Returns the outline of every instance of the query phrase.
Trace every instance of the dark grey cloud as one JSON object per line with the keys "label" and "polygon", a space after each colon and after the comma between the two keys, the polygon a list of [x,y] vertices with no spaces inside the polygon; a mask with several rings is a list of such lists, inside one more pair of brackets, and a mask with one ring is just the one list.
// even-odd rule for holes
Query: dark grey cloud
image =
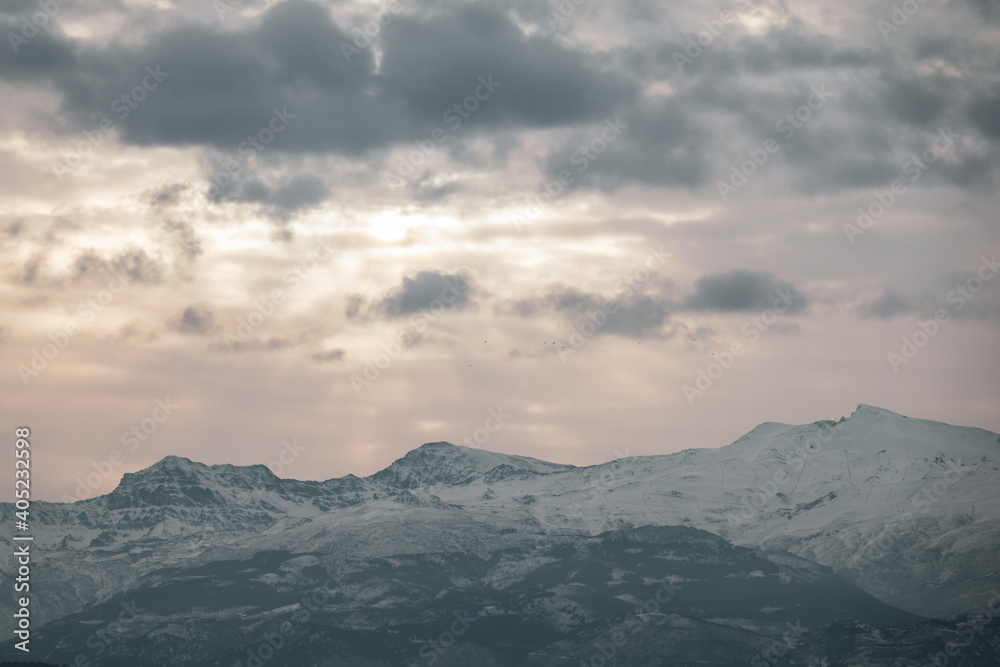
{"label": "dark grey cloud", "polygon": [[[454,161],[484,169],[503,167],[503,149],[487,161],[464,148],[469,139],[486,134],[498,145],[516,146],[521,129],[559,128],[540,163],[548,180],[567,170],[575,180],[569,188],[594,187],[610,190],[634,184],[673,189],[714,191],[713,182],[726,176],[735,157],[775,135],[774,120],[801,104],[811,85],[829,84],[837,94],[817,120],[782,146],[774,161],[787,167],[794,189],[810,193],[886,185],[899,176],[900,155],[925,149],[940,124],[969,125],[993,143],[987,153],[960,155],[927,176],[962,186],[984,187],[1000,160],[1000,92],[985,85],[997,50],[977,40],[935,40],[933,34],[916,36],[898,51],[872,48],[816,32],[785,8],[787,24],[756,36],[737,23],[679,72],[674,54],[685,54],[687,33],[669,25],[662,40],[625,45],[599,54],[573,45],[564,33],[543,26],[548,9],[515,2],[519,19],[540,20],[543,27],[529,35],[516,23],[508,5],[443,0],[405,7],[377,35],[377,45],[344,55],[342,45],[354,46],[353,32],[333,22],[325,6],[302,0],[286,0],[239,28],[177,22],[141,37],[102,46],[68,38],[55,31],[31,40],[32,53],[0,55],[0,77],[47,86],[62,95],[61,130],[93,130],[104,117],[113,120],[120,139],[131,144],[205,145],[223,152],[226,160],[244,160],[250,137],[267,128],[276,110],[291,120],[259,153],[263,162],[285,153],[325,153],[383,159],[376,151],[427,139],[435,127],[450,134],[443,147]],[[330,195],[320,180],[303,177],[282,183],[249,176],[211,195],[212,200],[260,203],[272,217],[284,219]],[[124,119],[110,106],[144,79],[147,66],[169,73]],[[441,202],[461,191],[458,184],[441,185],[419,170],[410,186],[417,201]],[[598,142],[604,119],[620,117],[629,127],[593,160],[581,160],[580,149]],[[455,132],[445,117],[451,107],[470,99],[478,106]],[[485,99],[474,99],[482,76],[500,83]],[[651,12],[637,4],[623,11],[632,21]],[[976,76],[953,77],[933,58],[944,58],[950,67]],[[968,0],[984,16],[994,10],[991,2]],[[670,87],[670,94],[642,93],[653,83]],[[164,191],[161,205],[169,205],[172,193]]]}
{"label": "dark grey cloud", "polygon": [[388,292],[385,296],[368,304],[360,295],[351,295],[348,299],[346,314],[350,319],[361,319],[375,317],[390,319],[403,317],[424,311],[435,310],[462,311],[475,305],[475,298],[479,291],[474,278],[470,273],[463,271],[455,271],[423,270],[410,277],[404,277],[399,285]]}
{"label": "dark grey cloud", "polygon": [[41,267],[45,256],[41,253],[36,253],[25,262],[25,263],[13,271],[10,279],[15,283],[23,285],[38,286],[41,284]]}
{"label": "dark grey cloud", "polygon": [[898,120],[920,127],[926,128],[941,121],[947,108],[955,98],[957,85],[953,77],[949,77],[939,73],[925,76],[889,76],[885,82],[885,87],[882,92],[882,100],[888,112]]}
{"label": "dark grey cloud", "polygon": [[602,322],[596,327],[595,335],[614,334],[634,339],[665,338],[664,326],[668,323],[672,306],[666,296],[661,293],[647,295],[625,292],[611,296],[585,292],[561,285],[553,285],[541,296],[518,300],[508,306],[508,312],[524,318],[532,318],[553,313],[565,319],[570,326],[588,320],[596,324],[595,320]]}
{"label": "dark grey cloud", "polygon": [[[29,20],[33,10],[39,11],[36,4],[17,19],[9,18],[0,19],[0,35],[3,35],[3,48],[0,48],[0,78],[20,82],[32,82],[43,76],[51,79],[72,69],[76,63],[77,54],[74,46],[51,25],[46,29],[39,29],[29,40],[24,37],[22,18]],[[16,36],[12,41],[11,34]]]}
{"label": "dark grey cloud", "polygon": [[149,201],[155,207],[163,207],[175,205],[179,202],[180,195],[188,189],[188,185],[178,183],[166,186],[149,193]]}
{"label": "dark grey cloud", "polygon": [[[604,150],[599,139],[600,125],[583,126],[549,153],[544,166],[549,180],[565,169],[575,178],[569,189],[587,185],[610,189],[638,183],[669,188],[698,189],[729,178],[732,166],[746,160],[745,149],[759,148],[768,137],[778,141],[781,153],[772,157],[766,171],[790,168],[793,188],[811,193],[889,183],[899,175],[900,153],[905,150],[921,152],[933,141],[938,125],[963,119],[956,106],[969,84],[939,73],[918,73],[912,63],[898,62],[873,50],[844,45],[793,22],[793,26],[754,36],[742,34],[736,25],[679,72],[675,57],[687,53],[682,39],[668,39],[656,46],[645,45],[621,57],[622,67],[630,67],[636,76],[669,88],[670,94],[644,96],[639,102],[621,106],[621,117],[630,127]],[[815,86],[830,93],[811,113],[811,119],[789,136],[790,123],[778,128],[776,123],[812,99]],[[585,147],[594,140],[602,153],[591,159],[581,159]],[[781,84],[764,86],[759,81],[781,76]],[[913,126],[915,131],[899,132],[903,124]]]}
{"label": "dark grey cloud", "polygon": [[549,127],[570,125],[603,117],[622,105],[638,98],[638,86],[619,71],[606,71],[594,55],[569,49],[551,37],[538,34],[527,37],[502,7],[487,3],[448,3],[422,15],[402,15],[387,26],[382,43],[385,53],[380,77],[385,86],[403,96],[409,110],[440,124],[447,109],[473,95],[482,78],[491,76],[500,85],[470,116],[471,125],[500,124],[521,127]]}
{"label": "dark grey cloud", "polygon": [[208,344],[207,349],[214,352],[229,354],[233,353],[274,352],[298,348],[315,342],[324,335],[320,328],[314,328],[293,333],[268,336],[255,336],[245,339],[230,338],[225,341],[218,341]]}
{"label": "dark grey cloud", "polygon": [[862,303],[858,309],[859,314],[867,318],[888,319],[913,312],[916,305],[907,297],[892,290],[887,290],[875,300]]}
{"label": "dark grey cloud", "polygon": [[154,260],[142,248],[131,248],[114,257],[110,262],[110,266],[115,273],[126,277],[129,282],[153,284],[161,282],[163,270],[160,264]]}
{"label": "dark grey cloud", "polygon": [[202,243],[193,226],[186,222],[174,220],[167,220],[163,226],[168,238],[167,243],[177,257],[186,263],[194,262],[203,252]]}
{"label": "dark grey cloud", "polygon": [[337,348],[334,349],[310,355],[310,359],[311,359],[320,363],[327,363],[339,361],[343,361],[346,356],[346,351],[343,349]]}
{"label": "dark grey cloud", "polygon": [[140,320],[134,320],[121,326],[118,331],[115,340],[118,342],[150,342],[159,338],[155,327],[147,322]]}
{"label": "dark grey cloud", "polygon": [[1000,0],[963,0],[967,5],[979,14],[979,16],[991,23],[993,22],[1000,21]]}
{"label": "dark grey cloud", "polygon": [[978,91],[970,101],[968,109],[969,118],[978,130],[994,141],[1000,142],[1000,86],[995,86],[992,90]]}
{"label": "dark grey cloud", "polygon": [[73,282],[90,281],[106,282],[114,274],[122,277],[129,283],[157,284],[161,282],[164,272],[163,268],[157,261],[150,257],[144,249],[137,247],[131,247],[108,259],[101,256],[92,250],[87,250],[78,255],[74,263],[70,277]]}
{"label": "dark grey cloud", "polygon": [[[756,36],[742,34],[737,26],[729,26],[724,39],[718,39],[680,73],[672,57],[686,47],[682,40],[670,39],[652,47],[647,44],[623,58],[639,76],[669,85],[672,93],[659,105],[677,105],[689,122],[680,137],[657,143],[655,133],[635,133],[639,146],[630,160],[615,159],[631,142],[627,134],[579,180],[598,179],[604,187],[638,182],[677,187],[703,187],[718,179],[727,180],[734,162],[746,159],[743,150],[760,146],[767,137],[780,139],[780,151],[766,168],[769,173],[786,168],[793,190],[814,193],[887,185],[897,178],[907,155],[919,154],[932,144],[940,128],[952,126],[962,134],[968,125],[995,143],[984,153],[980,150],[957,154],[938,162],[923,179],[982,189],[991,185],[990,175],[1000,166],[1000,124],[1000,94],[982,84],[995,78],[989,70],[997,61],[997,51],[981,41],[918,37],[913,47],[885,50],[853,46],[829,36],[816,34],[796,20],[787,27]],[[785,138],[774,128],[777,120],[803,104],[813,85],[825,85],[834,95],[793,137]],[[547,165],[550,177],[563,167],[573,142],[553,154]],[[695,159],[666,160],[672,147],[679,153],[688,145]],[[622,114],[641,117],[642,102]],[[779,85],[760,85],[776,77],[782,77]],[[974,74],[957,78],[951,69]],[[686,125],[675,118],[673,125],[683,129]]]}
{"label": "dark grey cloud", "polygon": [[905,291],[898,289],[886,289],[878,298],[859,304],[858,314],[865,318],[890,319],[897,317],[914,316],[921,318],[931,318],[943,310],[948,319],[993,320],[1000,321],[1000,291],[997,287],[1000,281],[989,262],[983,262],[976,271],[961,270],[952,272],[938,281],[930,289]]}
{"label": "dark grey cloud", "polygon": [[96,280],[106,276],[108,268],[108,262],[99,256],[93,250],[88,250],[79,255],[75,261],[73,269],[73,279],[75,283],[84,280]]}
{"label": "dark grey cloud", "polygon": [[293,212],[311,207],[323,202],[329,194],[329,188],[320,178],[312,174],[301,173],[286,179],[269,184],[257,178],[252,178],[238,181],[225,188],[219,188],[210,192],[209,199],[217,202],[226,201],[261,204],[268,208],[274,216],[284,217]]}
{"label": "dark grey cloud", "polygon": [[167,323],[168,328],[178,333],[189,335],[204,335],[210,333],[216,329],[216,321],[214,312],[210,307],[199,304],[194,304],[186,308],[169,319]]}
{"label": "dark grey cloud", "polygon": [[709,275],[696,279],[694,292],[684,303],[685,308],[693,311],[721,313],[764,310],[772,307],[776,300],[785,298],[789,313],[803,312],[810,301],[790,283],[768,272],[738,269],[727,272]]}
{"label": "dark grey cloud", "polygon": [[14,16],[27,14],[33,11],[37,11],[37,5],[31,0],[8,0],[0,9],[0,15]]}
{"label": "dark grey cloud", "polygon": [[568,187],[569,191],[588,184],[611,190],[629,184],[640,183],[654,186],[691,188],[704,184],[710,177],[709,163],[711,132],[686,109],[683,101],[671,98],[642,101],[628,112],[611,116],[603,122],[580,128],[548,155],[544,167],[549,179],[557,179],[560,173],[567,172],[573,180]]}
{"label": "dark grey cloud", "polygon": [[[377,38],[384,54],[377,72],[371,47],[345,57],[341,45],[354,45],[354,36],[332,22],[325,7],[302,0],[289,0],[270,7],[257,22],[237,31],[201,25],[176,24],[143,40],[94,47],[55,36],[32,58],[17,59],[17,69],[0,69],[7,78],[34,76],[62,93],[62,116],[81,129],[94,129],[104,117],[112,120],[122,141],[139,145],[166,144],[211,146],[235,155],[251,136],[268,127],[275,108],[290,121],[263,152],[327,152],[354,154],[428,136],[434,127],[458,129],[443,118],[446,110],[470,98],[479,108],[462,122],[477,127],[555,127],[600,118],[625,100],[637,98],[638,86],[619,72],[605,72],[596,56],[570,47],[548,35],[525,36],[507,13],[486,3],[447,3],[396,16]],[[133,109],[115,101],[148,78],[147,66],[160,73],[158,82]],[[480,77],[499,83],[485,100]]]}

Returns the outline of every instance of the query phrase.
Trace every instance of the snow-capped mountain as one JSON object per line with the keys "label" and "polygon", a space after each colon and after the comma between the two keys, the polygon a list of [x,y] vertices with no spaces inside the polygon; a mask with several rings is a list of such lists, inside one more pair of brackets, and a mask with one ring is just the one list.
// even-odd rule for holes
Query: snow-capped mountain
{"label": "snow-capped mountain", "polygon": [[535,475],[542,475],[572,470],[573,466],[550,463],[527,457],[505,455],[472,448],[457,446],[444,442],[427,443],[410,452],[370,478],[373,482],[393,488],[407,488],[443,486],[463,486],[480,479],[501,479],[511,476],[530,478]]}
{"label": "snow-capped mountain", "polygon": [[[384,641],[403,627],[415,637],[439,620],[441,610],[479,601],[477,617],[515,625],[517,617],[542,634],[530,643],[538,664],[561,664],[559,643],[596,635],[610,619],[600,610],[616,600],[637,604],[653,581],[680,584],[687,592],[676,597],[671,617],[643,625],[677,637],[689,632],[708,639],[722,633],[745,648],[760,644],[798,616],[825,627],[839,622],[902,626],[922,616],[946,616],[981,609],[1000,580],[996,557],[1000,540],[1000,436],[986,431],[908,418],[863,404],[848,418],[797,426],[766,422],[727,447],[627,459],[580,468],[442,443],[426,443],[374,475],[313,482],[280,479],[263,466],[205,465],[174,456],[124,478],[111,494],[70,504],[34,503],[36,626],[49,621],[49,637],[72,624],[93,623],[133,596],[152,612],[142,633],[191,637],[183,618],[197,617],[207,632],[191,645],[213,646],[221,655],[252,640],[255,631],[297,604],[295,596],[329,577],[337,590],[323,606],[325,633],[335,626],[344,642]],[[719,563],[718,568],[703,576],[665,563]],[[736,600],[715,598],[717,586],[745,587]],[[2,505],[0,519],[12,521],[13,506]],[[394,649],[404,665],[407,653],[405,641]],[[381,662],[336,664],[395,665],[390,655]],[[504,650],[488,645],[494,658]]]}

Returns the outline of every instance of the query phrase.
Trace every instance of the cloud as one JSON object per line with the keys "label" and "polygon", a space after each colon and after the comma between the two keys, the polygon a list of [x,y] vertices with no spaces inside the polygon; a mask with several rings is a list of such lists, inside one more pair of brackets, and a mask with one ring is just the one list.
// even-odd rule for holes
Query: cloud
{"label": "cloud", "polygon": [[[936,285],[925,290],[914,290],[909,295],[895,289],[886,289],[878,298],[864,302],[858,306],[857,313],[864,318],[886,320],[902,316],[916,316],[920,318],[932,318],[942,310],[949,319],[986,320],[1000,321],[1000,290],[996,289],[995,275],[984,281],[978,272],[959,269],[938,280]],[[983,275],[992,275],[984,270]]]}
{"label": "cloud", "polygon": [[[62,94],[61,116],[78,129],[94,129],[105,116],[114,122],[121,141],[138,145],[202,145],[237,154],[251,136],[267,128],[274,109],[287,110],[290,124],[265,147],[268,157],[274,151],[355,155],[428,136],[433,127],[447,127],[444,112],[468,99],[481,106],[472,118],[460,119],[479,128],[558,127],[601,118],[623,101],[637,97],[638,85],[620,73],[610,76],[595,55],[541,34],[526,36],[507,12],[488,3],[448,3],[396,15],[378,37],[382,53],[378,70],[371,47],[345,57],[340,44],[354,44],[354,36],[334,23],[326,6],[301,0],[290,0],[270,6],[257,21],[233,30],[180,21],[145,38],[107,44],[35,37],[33,55],[4,53],[12,68],[0,67],[3,78],[47,83]],[[147,78],[147,66],[163,73],[158,84],[132,109],[120,104],[110,113],[111,104]],[[480,76],[500,83],[484,102]]]}
{"label": "cloud", "polygon": [[137,247],[131,247],[108,259],[101,257],[92,250],[85,251],[78,256],[74,263],[71,276],[72,282],[80,282],[85,280],[106,281],[110,272],[122,276],[130,283],[138,283],[155,284],[161,281],[163,274],[163,267],[148,255],[144,249]]}
{"label": "cloud", "polygon": [[[992,143],[990,150],[964,154],[936,167],[931,178],[981,187],[1000,162],[1000,94],[988,82],[996,50],[982,40],[936,40],[933,35],[914,37],[912,56],[859,45],[843,35],[821,33],[780,3],[766,3],[775,21],[760,35],[736,22],[680,72],[673,57],[687,48],[678,9],[641,19],[637,6],[621,12],[625,31],[639,31],[648,21],[661,21],[665,36],[602,49],[567,30],[524,30],[525,18],[545,23],[543,12],[518,2],[514,11],[484,2],[435,2],[408,6],[384,26],[372,46],[344,56],[341,44],[354,45],[353,32],[333,21],[328,7],[303,0],[285,0],[242,22],[222,27],[180,14],[166,25],[137,9],[128,9],[137,31],[129,40],[106,42],[41,31],[21,53],[0,55],[0,77],[56,92],[61,100],[50,129],[62,133],[93,131],[104,117],[113,121],[120,142],[137,145],[202,146],[223,152],[225,161],[244,159],[249,139],[266,129],[275,109],[291,116],[288,126],[257,153],[259,163],[279,162],[288,153],[329,154],[363,160],[375,171],[390,149],[426,139],[436,127],[450,134],[442,149],[454,163],[503,169],[507,155],[535,128],[556,129],[537,146],[539,163],[547,180],[569,168],[575,180],[570,189],[590,187],[610,191],[631,185],[712,192],[712,182],[728,176],[734,159],[775,133],[774,121],[801,106],[811,85],[829,84],[835,97],[804,130],[781,145],[780,165],[766,168],[786,175],[794,189],[810,193],[885,185],[898,176],[901,153],[924,150],[939,124],[970,125]],[[270,216],[281,219],[323,201],[329,194],[319,177],[286,176],[284,183],[251,176],[212,195],[213,200],[262,204]],[[170,73],[125,118],[109,107],[146,77],[146,65]],[[629,128],[583,169],[578,152],[598,139],[604,120],[621,116]],[[415,199],[432,205],[464,190],[466,184],[430,178],[423,186],[411,183]],[[468,148],[472,140],[485,136],[495,144],[489,160]],[[474,97],[482,76],[501,83],[485,100]],[[465,117],[447,116],[449,110],[469,99],[478,107]],[[966,0],[970,6],[992,17],[992,3]],[[164,189],[157,205],[169,206],[177,193]]]}
{"label": "cloud", "polygon": [[116,339],[117,342],[150,342],[155,340],[159,337],[154,326],[141,320],[134,320],[119,327]]}
{"label": "cloud", "polygon": [[[244,340],[238,340],[231,338],[226,342],[214,342],[209,344],[207,349],[214,352],[234,353],[265,352],[275,352],[297,348],[320,339],[323,335],[323,331],[319,328],[313,328],[295,333],[282,335],[276,335],[265,338],[252,337]],[[334,354],[337,350],[332,350],[329,354]]]}
{"label": "cloud", "polygon": [[314,206],[324,201],[328,195],[330,189],[320,178],[312,174],[303,173],[284,180],[268,184],[257,178],[251,178],[233,183],[227,187],[210,190],[209,198],[216,202],[226,201],[262,204],[271,209],[272,214],[279,217],[284,217],[296,211]]}
{"label": "cloud", "polygon": [[548,176],[555,179],[561,171],[569,171],[573,178],[572,189],[581,185],[593,185],[610,190],[636,183],[669,187],[693,188],[705,183],[710,175],[708,157],[711,134],[680,99],[645,100],[632,109],[600,123],[580,128],[548,155],[545,167]]}
{"label": "cloud", "polygon": [[970,102],[968,112],[970,119],[982,133],[994,141],[1000,142],[1000,86],[995,86],[993,90],[985,91],[978,91]]}
{"label": "cloud", "polygon": [[24,285],[40,285],[40,276],[41,266],[45,256],[41,253],[36,253],[29,259],[17,270],[13,274],[12,279],[14,282]]}
{"label": "cloud", "polygon": [[694,311],[721,313],[764,310],[772,307],[775,301],[786,295],[793,301],[788,309],[789,313],[803,312],[810,301],[791,284],[767,272],[738,269],[728,272],[704,276],[696,280],[694,293],[684,302],[684,308]]}
{"label": "cloud", "polygon": [[204,253],[201,242],[192,225],[183,221],[169,220],[164,223],[164,229],[168,236],[168,245],[175,251],[175,255],[186,264],[192,262]]}
{"label": "cloud", "polygon": [[210,333],[216,329],[216,323],[214,313],[210,307],[196,304],[185,308],[182,312],[178,313],[168,320],[167,327],[175,332],[187,335],[204,335]]}
{"label": "cloud", "polygon": [[522,127],[550,127],[565,126],[603,118],[621,104],[638,98],[638,85],[620,72],[607,72],[593,54],[568,48],[552,37],[541,34],[526,36],[505,10],[491,3],[445,3],[423,15],[402,15],[387,26],[382,43],[384,51],[380,77],[386,87],[405,99],[408,110],[439,124],[446,110],[474,94],[480,78],[492,76],[501,86],[474,113],[470,123]]}
{"label": "cloud", "polygon": [[506,311],[523,318],[534,318],[544,314],[553,313],[560,315],[572,326],[586,319],[604,321],[596,329],[596,334],[614,334],[635,339],[664,338],[664,327],[670,318],[671,305],[666,297],[661,293],[651,295],[630,293],[609,297],[600,294],[584,292],[560,285],[553,285],[542,296],[514,301]]}
{"label": "cloud", "polygon": [[310,359],[322,363],[326,363],[339,361],[343,361],[346,356],[346,350],[338,348],[310,355]]}
{"label": "cloud", "polygon": [[125,276],[129,282],[155,284],[161,281],[163,270],[159,263],[148,256],[144,249],[138,248],[131,248],[114,257],[110,262],[110,266],[115,273]]}
{"label": "cloud", "polygon": [[366,306],[363,298],[358,295],[351,295],[348,299],[346,314],[350,319],[363,319],[367,317],[380,317],[386,319],[399,318],[431,309],[460,311],[475,305],[474,297],[478,291],[473,275],[466,271],[447,271],[425,270],[417,273],[412,277],[404,277],[400,285],[392,289],[382,298]]}
{"label": "cloud", "polygon": [[[38,29],[36,34],[25,42],[11,39],[10,34],[20,37],[25,19],[29,24],[32,11],[28,10],[18,19],[0,19],[0,32],[4,37],[5,46],[0,51],[0,78],[19,82],[30,81],[40,76],[52,77],[71,71],[76,62],[76,56],[72,45],[56,32],[45,29]],[[31,8],[37,11],[38,5]]]}
{"label": "cloud", "polygon": [[863,303],[858,307],[858,311],[861,316],[867,318],[888,319],[913,312],[917,306],[908,298],[892,290],[887,290],[877,299]]}
{"label": "cloud", "polygon": [[152,205],[157,208],[171,206],[177,204],[180,199],[180,195],[188,189],[188,185],[178,183],[169,185],[149,193],[149,200]]}
{"label": "cloud", "polygon": [[1000,3],[995,0],[965,0],[965,3],[979,13],[982,18],[991,23],[1000,20]]}

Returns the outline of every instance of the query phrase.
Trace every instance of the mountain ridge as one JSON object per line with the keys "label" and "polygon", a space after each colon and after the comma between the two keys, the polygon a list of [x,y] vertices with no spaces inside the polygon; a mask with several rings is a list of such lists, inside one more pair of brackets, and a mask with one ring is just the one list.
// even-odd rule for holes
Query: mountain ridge
{"label": "mountain ridge", "polygon": [[[33,506],[35,544],[45,555],[44,576],[62,585],[37,609],[38,619],[55,618],[118,595],[157,572],[288,548],[342,559],[409,558],[410,554],[459,553],[481,559],[503,546],[525,550],[541,540],[583,538],[613,530],[651,526],[685,526],[710,532],[737,546],[790,553],[831,569],[876,598],[914,614],[943,617],[973,610],[984,585],[1000,585],[991,554],[1000,550],[1000,471],[996,433],[912,418],[862,404],[850,417],[798,425],[765,423],[724,447],[618,459],[603,464],[575,467],[438,442],[422,445],[367,478],[349,475],[320,482],[279,478],[264,466],[208,465],[175,455],[128,476],[110,494],[69,504],[36,502]],[[13,521],[14,506],[0,503],[0,520]]]}
{"label": "mountain ridge", "polygon": [[[168,455],[149,466],[134,473],[125,473],[119,486],[127,480],[154,471],[170,470],[188,474],[193,470],[206,470],[213,473],[226,472],[239,476],[253,470],[270,481],[286,481],[325,485],[354,480],[377,481],[416,486],[439,483],[458,484],[469,483],[477,477],[488,473],[499,465],[508,465],[517,470],[524,470],[546,474],[574,469],[596,468],[634,457],[624,457],[601,463],[584,466],[551,462],[521,455],[507,454],[440,441],[431,441],[412,449],[383,468],[367,476],[361,477],[352,473],[319,481],[279,477],[263,464],[238,465],[232,464],[205,464],[180,455]],[[414,461],[430,462],[436,464],[454,463],[459,454],[475,461],[495,460],[494,464],[486,467],[470,465],[466,475],[452,473],[446,478],[436,478],[432,476],[411,478],[399,472],[412,467]],[[849,416],[841,417],[840,421],[822,420],[811,423],[817,425],[836,425],[854,420],[858,423],[864,420],[886,418],[953,426],[944,422],[914,418],[862,402]],[[697,448],[663,454],[645,455],[641,458],[669,456],[692,451],[719,451],[765,433],[769,435],[800,427],[782,422],[764,421],[731,443],[717,447]],[[974,429],[987,433],[998,434],[976,427],[959,427],[967,429]]]}

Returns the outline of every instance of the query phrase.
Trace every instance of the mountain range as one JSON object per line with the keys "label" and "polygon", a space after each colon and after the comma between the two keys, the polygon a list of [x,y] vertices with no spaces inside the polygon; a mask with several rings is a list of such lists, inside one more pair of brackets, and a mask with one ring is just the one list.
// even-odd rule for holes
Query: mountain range
{"label": "mountain range", "polygon": [[[796,426],[766,422],[726,447],[620,459],[600,465],[577,467],[438,442],[424,444],[370,477],[348,476],[321,482],[281,479],[264,466],[203,465],[175,455],[124,478],[110,494],[72,504],[33,502],[33,659],[66,664],[121,665],[307,665],[375,667],[426,665],[804,665],[923,665],[940,652],[951,664],[1000,665],[999,617],[991,611],[1000,601],[1000,436],[984,430],[909,418],[863,404],[850,417]],[[0,520],[14,522],[14,506],[0,504]],[[4,624],[13,614],[12,599],[2,598]],[[0,644],[1,655],[16,657],[12,639]],[[11,559],[0,563],[4,579],[12,575]]]}

